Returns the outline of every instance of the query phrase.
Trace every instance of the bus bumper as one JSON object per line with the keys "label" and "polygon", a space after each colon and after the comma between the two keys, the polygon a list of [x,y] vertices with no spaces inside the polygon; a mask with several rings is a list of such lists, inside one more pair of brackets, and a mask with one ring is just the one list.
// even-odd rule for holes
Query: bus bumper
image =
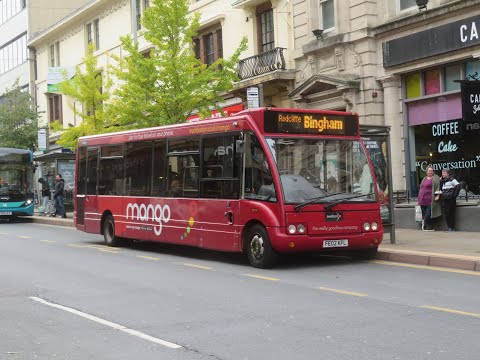
{"label": "bus bumper", "polygon": [[0,219],[3,218],[9,218],[19,216],[32,216],[34,212],[34,205],[32,202],[32,204],[24,206],[16,207],[10,207],[0,208]]}
{"label": "bus bumper", "polygon": [[[279,227],[271,227],[267,229],[271,242],[272,247],[279,253],[288,253],[312,251],[335,251],[360,249],[375,248],[379,246],[383,239],[383,228],[380,228],[379,231],[373,231],[351,234],[328,234],[319,236],[305,235],[290,235],[285,233],[285,228]],[[332,242],[331,240],[347,240],[347,242]],[[334,246],[340,243],[342,246]]]}

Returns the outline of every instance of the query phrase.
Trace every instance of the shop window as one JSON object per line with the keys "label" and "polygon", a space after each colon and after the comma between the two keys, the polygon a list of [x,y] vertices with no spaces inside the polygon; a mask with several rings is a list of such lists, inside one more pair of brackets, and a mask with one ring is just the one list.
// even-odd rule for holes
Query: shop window
{"label": "shop window", "polygon": [[412,74],[406,75],[405,79],[406,91],[406,97],[409,98],[413,98],[420,97],[421,95],[421,80],[420,73],[414,73]]}
{"label": "shop window", "polygon": [[430,95],[440,93],[441,89],[440,88],[440,70],[438,69],[435,69],[431,70],[425,71],[424,75],[425,91],[425,95]]}
{"label": "shop window", "polygon": [[472,61],[474,62],[470,62],[466,63],[466,73],[465,71],[466,79],[469,80],[476,79],[480,79],[480,61]]}
{"label": "shop window", "polygon": [[456,81],[461,80],[461,69],[460,65],[453,65],[455,66],[450,66],[445,68],[445,91],[449,91],[460,90],[460,83]]}

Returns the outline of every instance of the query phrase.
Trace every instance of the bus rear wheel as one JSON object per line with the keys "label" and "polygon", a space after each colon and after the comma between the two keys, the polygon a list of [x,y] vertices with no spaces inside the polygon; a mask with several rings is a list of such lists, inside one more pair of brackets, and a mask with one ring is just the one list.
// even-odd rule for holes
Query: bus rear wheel
{"label": "bus rear wheel", "polygon": [[256,224],[248,229],[246,233],[246,249],[247,255],[251,265],[256,268],[269,268],[273,267],[278,260],[278,255],[271,246],[268,234],[266,230],[263,226]]}
{"label": "bus rear wheel", "polygon": [[113,247],[118,246],[120,242],[120,238],[115,235],[115,225],[113,217],[110,215],[105,218],[105,220],[103,226],[104,242],[105,240],[106,245]]}

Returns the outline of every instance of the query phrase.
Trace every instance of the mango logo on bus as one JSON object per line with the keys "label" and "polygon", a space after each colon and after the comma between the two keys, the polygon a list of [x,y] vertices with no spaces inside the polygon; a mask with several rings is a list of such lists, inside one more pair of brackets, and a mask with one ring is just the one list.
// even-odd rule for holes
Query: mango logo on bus
{"label": "mango logo on bus", "polygon": [[139,204],[128,203],[126,210],[126,219],[138,220],[144,222],[153,221],[157,223],[153,228],[156,235],[159,236],[162,231],[163,225],[169,222],[171,214],[170,207],[167,205],[162,206],[157,204],[156,206],[149,204],[148,206],[144,204],[138,205]]}
{"label": "mango logo on bus", "polygon": [[324,115],[323,119],[316,119],[315,120],[313,116],[304,116],[304,128],[307,129],[318,129],[318,132],[322,132],[325,130],[343,130],[344,124],[345,123],[341,120],[331,120],[327,119]]}

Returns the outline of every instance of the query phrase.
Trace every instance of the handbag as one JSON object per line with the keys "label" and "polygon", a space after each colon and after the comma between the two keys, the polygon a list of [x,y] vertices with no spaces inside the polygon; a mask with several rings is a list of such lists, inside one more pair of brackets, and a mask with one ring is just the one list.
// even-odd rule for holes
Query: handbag
{"label": "handbag", "polygon": [[422,214],[421,207],[420,205],[416,205],[415,208],[415,220],[417,223],[422,222]]}

